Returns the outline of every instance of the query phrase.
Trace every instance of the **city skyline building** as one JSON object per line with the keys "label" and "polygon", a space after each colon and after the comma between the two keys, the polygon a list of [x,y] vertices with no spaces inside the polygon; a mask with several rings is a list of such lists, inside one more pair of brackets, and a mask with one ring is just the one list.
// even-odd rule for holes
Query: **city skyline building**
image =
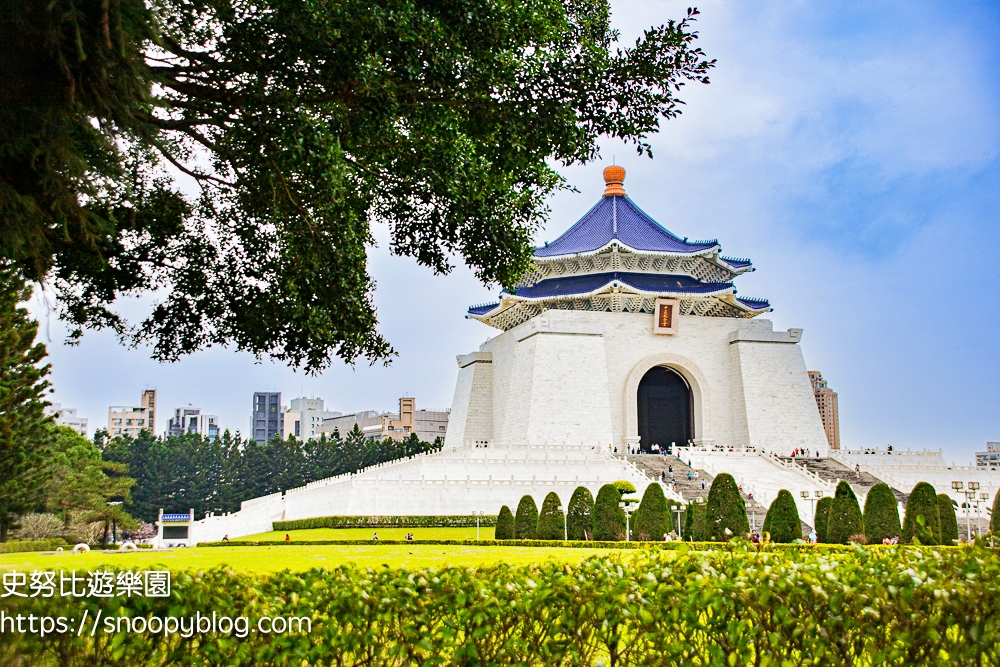
{"label": "city skyline building", "polygon": [[987,447],[985,452],[975,452],[975,464],[977,468],[996,469],[1000,469],[1000,442],[986,442]]}
{"label": "city skyline building", "polygon": [[108,410],[107,431],[112,438],[123,436],[138,437],[142,429],[155,433],[156,390],[151,388],[143,391],[141,397],[140,406],[110,406]]}
{"label": "city skyline building", "polygon": [[817,405],[830,448],[840,450],[839,415],[838,394],[828,387],[828,383],[823,379],[821,371],[808,371],[809,377],[813,390]]}
{"label": "city skyline building", "polygon": [[52,416],[58,425],[72,428],[81,435],[86,437],[88,434],[88,426],[89,420],[85,417],[78,417],[76,408],[66,408],[62,407],[61,403],[54,403],[45,408],[45,413]]}
{"label": "city skyline building", "polygon": [[253,396],[253,411],[251,421],[251,435],[256,442],[263,444],[268,443],[274,436],[283,437],[284,414],[281,403],[281,392],[255,392]]}
{"label": "city skyline building", "polygon": [[432,443],[438,438],[446,438],[450,409],[417,409],[414,397],[404,397],[399,399],[398,412],[380,412],[373,410],[367,410],[327,419],[316,429],[316,433],[332,434],[336,430],[343,438],[357,425],[365,436],[379,439],[406,440],[413,432],[424,442]]}
{"label": "city skyline building", "polygon": [[283,415],[282,436],[285,440],[292,436],[300,440],[306,441],[317,437],[317,429],[323,424],[324,420],[342,416],[343,412],[326,410],[323,398],[314,398],[298,397],[291,400],[288,408]]}

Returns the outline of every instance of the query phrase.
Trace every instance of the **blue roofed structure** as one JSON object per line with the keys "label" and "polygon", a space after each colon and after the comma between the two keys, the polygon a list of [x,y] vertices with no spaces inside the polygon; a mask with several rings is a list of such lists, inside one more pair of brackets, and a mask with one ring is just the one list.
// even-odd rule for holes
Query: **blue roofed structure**
{"label": "blue roofed structure", "polygon": [[723,256],[718,240],[693,241],[677,236],[652,219],[627,196],[623,187],[625,169],[613,165],[603,170],[607,188],[600,201],[567,231],[554,241],[535,250],[534,269],[516,289],[502,293],[500,301],[471,307],[467,316],[507,330],[549,309],[643,312],[652,313],[657,298],[679,298],[681,315],[747,318],[772,310],[766,300],[736,296],[733,278],[754,270],[750,260]]}

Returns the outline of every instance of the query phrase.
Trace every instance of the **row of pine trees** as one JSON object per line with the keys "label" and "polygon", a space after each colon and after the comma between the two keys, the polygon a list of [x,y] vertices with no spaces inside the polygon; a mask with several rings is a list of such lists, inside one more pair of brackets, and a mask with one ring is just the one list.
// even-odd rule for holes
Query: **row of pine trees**
{"label": "row of pine trees", "polygon": [[[936,494],[934,487],[926,482],[917,484],[909,496],[902,526],[899,519],[895,494],[886,483],[878,483],[868,492],[863,513],[854,491],[846,481],[840,481],[834,497],[822,498],[817,504],[815,530],[819,542],[837,544],[858,543],[877,544],[896,537],[903,543],[935,544],[953,544],[959,539],[955,505],[947,494]],[[497,540],[523,539],[616,541],[625,539],[627,522],[621,504],[635,488],[629,482],[620,481],[600,487],[596,500],[585,486],[575,490],[564,513],[558,495],[552,492],[545,497],[540,511],[531,495],[523,496],[514,514],[506,504],[500,509],[495,534]],[[669,504],[660,484],[649,484],[631,520],[632,540],[659,541],[672,530],[693,541],[727,541],[734,536],[746,536],[750,531],[745,502],[732,475],[724,473],[714,478],[706,502],[682,506]],[[802,539],[802,526],[794,498],[788,490],[781,490],[766,512],[762,531],[772,542],[787,543]]]}

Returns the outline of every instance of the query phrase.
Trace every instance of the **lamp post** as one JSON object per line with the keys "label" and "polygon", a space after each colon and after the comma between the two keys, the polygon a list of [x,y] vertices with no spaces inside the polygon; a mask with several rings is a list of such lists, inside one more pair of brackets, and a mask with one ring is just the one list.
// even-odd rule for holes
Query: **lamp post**
{"label": "lamp post", "polygon": [[970,515],[971,513],[971,504],[977,494],[973,491],[965,491],[966,501],[965,506],[967,518],[967,534],[969,542],[972,542],[971,523]]}
{"label": "lamp post", "polygon": [[981,526],[979,520],[979,501],[976,493],[979,489],[980,485],[978,481],[970,481],[967,483],[967,487],[972,493],[972,500],[974,501],[977,515],[977,537],[981,535]]}
{"label": "lamp post", "polygon": [[979,501],[976,506],[977,512],[977,530],[980,535],[982,534],[982,530],[980,522],[981,517],[980,510],[980,503],[986,504],[989,498],[989,494],[986,492],[981,492],[979,495]]}
{"label": "lamp post", "polygon": [[480,539],[480,518],[486,513],[482,510],[474,511],[474,515],[476,516],[477,540],[478,542]]}
{"label": "lamp post", "polygon": [[[961,481],[952,481],[951,486],[954,492],[958,492],[962,491],[964,487],[964,483]],[[967,533],[968,531],[968,525],[967,527]]]}
{"label": "lamp post", "polygon": [[626,516],[626,541],[630,541],[630,515],[631,511],[630,502],[622,501],[619,506],[623,509]]}
{"label": "lamp post", "polygon": [[567,516],[560,502],[556,509],[562,513],[563,513],[564,523],[564,541],[568,541],[568,520]]}

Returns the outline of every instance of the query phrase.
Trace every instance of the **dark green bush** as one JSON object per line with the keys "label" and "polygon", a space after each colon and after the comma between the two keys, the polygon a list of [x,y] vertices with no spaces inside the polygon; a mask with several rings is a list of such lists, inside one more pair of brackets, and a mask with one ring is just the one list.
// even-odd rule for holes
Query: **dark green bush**
{"label": "dark green bush", "polygon": [[16,553],[31,552],[52,551],[61,546],[65,548],[68,544],[65,539],[59,538],[52,538],[43,540],[14,540],[4,543],[0,543],[0,553]]}
{"label": "dark green bush", "polygon": [[600,487],[595,503],[593,521],[593,540],[600,540],[614,541],[625,539],[626,521],[624,510],[620,508],[621,495],[617,488],[609,483]]}
{"label": "dark green bush", "polygon": [[550,492],[545,498],[538,519],[536,535],[537,540],[565,540],[564,512],[560,509],[561,502],[556,492]]}
{"label": "dark green bush", "polygon": [[[451,515],[447,516],[332,516],[286,521],[273,522],[273,530],[283,532],[295,530],[325,528],[396,528],[455,527],[475,527],[477,524],[475,515]],[[497,515],[481,516],[479,526],[496,526]]]}
{"label": "dark green bush", "polygon": [[880,544],[887,538],[899,537],[901,533],[901,527],[895,494],[887,484],[879,482],[870,489],[866,498],[863,517],[864,529],[868,544]]}
{"label": "dark green bush", "polygon": [[862,513],[856,495],[848,482],[842,480],[838,484],[829,515],[826,538],[827,542],[837,544],[847,544],[852,536],[862,534],[864,530]]}
{"label": "dark green bush", "polygon": [[939,507],[940,537],[940,543],[946,545],[953,545],[957,544],[959,536],[955,504],[949,495],[945,494],[938,494],[937,498]]}
{"label": "dark green bush", "polygon": [[705,540],[705,532],[706,534],[705,521],[706,507],[704,502],[692,502],[687,505],[685,514],[684,535],[684,539],[696,542]]}
{"label": "dark green bush", "polygon": [[537,507],[533,498],[529,495],[525,495],[519,502],[515,517],[515,539],[536,539],[538,520],[538,514]]}
{"label": "dark green bush", "polygon": [[576,488],[570,500],[567,510],[567,524],[568,540],[588,540],[593,538],[593,531],[592,526],[594,506],[594,500],[592,494],[586,487],[581,486]]}
{"label": "dark green bush", "polygon": [[498,516],[495,531],[495,540],[512,540],[515,536],[515,520],[511,511],[507,505],[503,505]]}
{"label": "dark green bush", "polygon": [[763,526],[763,531],[769,534],[771,541],[779,543],[788,543],[802,538],[802,529],[794,498],[788,490],[781,489],[767,511]]}
{"label": "dark green bush", "polygon": [[990,530],[995,534],[1000,534],[1000,491],[998,491],[995,496],[991,512],[991,517]]}
{"label": "dark green bush", "polygon": [[729,473],[722,473],[713,480],[709,493],[706,505],[705,524],[705,538],[709,541],[728,541],[733,537],[744,537],[749,531],[749,523],[746,513],[746,507],[734,478]]}
{"label": "dark green bush", "polygon": [[670,531],[670,524],[667,513],[667,503],[661,485],[653,481],[646,489],[639,507],[632,518],[632,528],[636,540],[643,541],[658,541],[663,539],[663,535]]}
{"label": "dark green bush", "polygon": [[816,503],[815,520],[815,524],[814,529],[817,535],[817,539],[819,543],[828,543],[827,539],[827,530],[829,523],[830,510],[833,504],[833,497],[823,497]]}
{"label": "dark green bush", "polygon": [[902,530],[902,541],[910,544],[916,537],[921,544],[938,544],[940,540],[940,527],[939,510],[936,491],[932,485],[926,482],[921,482],[913,487],[907,502]]}

